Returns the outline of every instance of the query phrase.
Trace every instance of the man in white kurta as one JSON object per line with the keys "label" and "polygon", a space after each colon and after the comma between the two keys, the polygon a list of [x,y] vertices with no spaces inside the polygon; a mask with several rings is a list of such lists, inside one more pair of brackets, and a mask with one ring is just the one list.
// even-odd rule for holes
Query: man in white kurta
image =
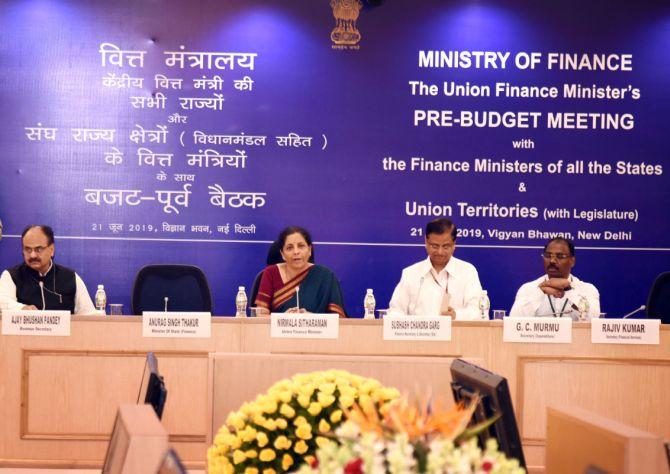
{"label": "man in white kurta", "polygon": [[599,292],[594,285],[582,281],[571,273],[575,263],[574,244],[568,239],[558,238],[550,241],[546,246],[542,255],[546,274],[536,280],[523,284],[518,291],[512,308],[510,312],[510,317],[569,317],[575,320],[597,318],[600,314]]}
{"label": "man in white kurta", "polygon": [[482,294],[482,290],[477,271],[473,265],[453,256],[455,248],[456,226],[447,219],[437,219],[428,223],[426,230],[425,244],[428,258],[403,269],[401,278],[393,293],[389,307],[389,314],[416,315],[448,315],[459,320],[481,319],[479,307],[479,300]]}

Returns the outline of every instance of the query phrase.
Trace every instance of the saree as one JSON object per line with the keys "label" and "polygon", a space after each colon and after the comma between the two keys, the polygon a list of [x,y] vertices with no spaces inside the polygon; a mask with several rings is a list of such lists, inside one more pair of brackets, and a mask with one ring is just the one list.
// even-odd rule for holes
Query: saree
{"label": "saree", "polygon": [[[283,282],[277,264],[266,267],[262,275],[258,293],[254,304],[274,312],[286,312],[289,308],[299,307],[313,313],[336,313],[341,317],[346,317],[343,307],[343,301],[339,282],[332,271],[320,265],[312,265],[285,283]],[[299,286],[299,292],[295,290]]]}

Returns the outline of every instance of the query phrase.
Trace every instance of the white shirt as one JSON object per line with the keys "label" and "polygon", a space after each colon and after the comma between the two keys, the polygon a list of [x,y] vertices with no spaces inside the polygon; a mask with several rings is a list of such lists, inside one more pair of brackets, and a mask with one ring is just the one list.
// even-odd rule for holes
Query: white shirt
{"label": "white shirt", "polygon": [[442,300],[446,289],[450,295],[450,305],[455,311],[457,320],[466,320],[481,319],[478,305],[482,290],[477,271],[473,265],[452,256],[445,268],[438,275],[435,271],[429,258],[403,269],[401,278],[393,293],[389,306],[389,314],[418,315],[439,315]]}
{"label": "white shirt", "polygon": [[571,290],[566,291],[563,298],[549,297],[538,286],[549,278],[545,275],[535,280],[522,285],[518,291],[512,308],[510,312],[510,317],[527,317],[540,316],[553,317],[555,312],[557,317],[561,315],[577,320],[579,319],[579,312],[574,308],[579,306],[581,298],[585,298],[588,304],[588,319],[600,317],[600,308],[599,293],[594,285],[582,281],[573,275],[569,276]]}
{"label": "white shirt", "polygon": [[[16,286],[9,272],[5,269],[0,276],[0,310],[21,310],[26,304],[17,301],[16,292]],[[75,273],[76,286],[74,314],[81,314],[86,315],[95,314],[96,310],[85,285],[82,279]]]}

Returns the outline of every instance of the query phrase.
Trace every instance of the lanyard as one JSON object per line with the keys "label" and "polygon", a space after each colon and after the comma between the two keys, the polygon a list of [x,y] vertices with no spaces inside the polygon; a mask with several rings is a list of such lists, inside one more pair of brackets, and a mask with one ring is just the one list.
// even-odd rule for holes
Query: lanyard
{"label": "lanyard", "polygon": [[[432,269],[431,270],[430,272],[429,272],[434,282],[442,289],[442,287],[436,278],[434,273]],[[447,292],[448,294],[448,272],[447,274],[447,281],[446,288],[444,288],[446,294]]]}
{"label": "lanyard", "polygon": [[[549,295],[547,295],[552,312],[552,315],[555,317],[562,317],[565,311],[565,309],[568,303],[568,299],[566,297],[566,301],[565,301],[561,310],[560,313],[557,313],[555,308],[552,302],[552,297]],[[557,316],[557,314],[560,314],[560,316]]]}

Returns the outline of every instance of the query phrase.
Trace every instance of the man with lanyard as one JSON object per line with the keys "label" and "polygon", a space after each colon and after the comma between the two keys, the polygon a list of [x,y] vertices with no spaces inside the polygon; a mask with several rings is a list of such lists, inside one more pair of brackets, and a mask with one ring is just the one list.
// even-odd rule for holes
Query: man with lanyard
{"label": "man with lanyard", "polygon": [[482,290],[477,271],[473,265],[453,256],[457,231],[456,225],[446,218],[440,218],[427,223],[425,231],[425,246],[428,258],[403,269],[400,281],[394,291],[389,306],[389,314],[416,315],[443,315],[462,320],[481,319],[478,305]]}
{"label": "man with lanyard", "polygon": [[584,319],[598,318],[600,313],[599,291],[593,285],[580,280],[570,272],[575,264],[575,249],[572,241],[565,238],[555,238],[548,242],[544,249],[542,256],[546,275],[522,285],[518,291],[512,308],[510,312],[510,317],[531,317],[535,316],[556,317],[570,317],[574,320],[579,320],[581,314]]}
{"label": "man with lanyard", "polygon": [[15,310],[66,310],[76,314],[95,314],[95,309],[85,285],[81,279],[74,271],[54,263],[53,258],[55,252],[54,233],[50,226],[29,226],[22,232],[22,246],[24,263],[3,271],[0,277],[0,309]]}

